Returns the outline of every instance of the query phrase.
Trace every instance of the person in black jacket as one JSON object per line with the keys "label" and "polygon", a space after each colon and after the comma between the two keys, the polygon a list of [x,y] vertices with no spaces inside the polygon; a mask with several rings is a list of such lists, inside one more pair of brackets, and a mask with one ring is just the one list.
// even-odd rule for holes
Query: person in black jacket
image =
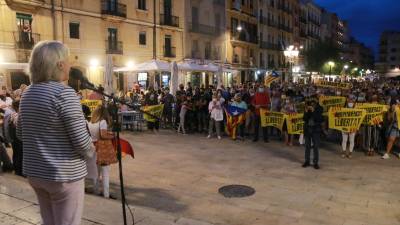
{"label": "person in black jacket", "polygon": [[313,151],[314,155],[313,160],[315,170],[320,168],[318,164],[319,160],[319,152],[318,148],[320,143],[320,135],[322,131],[322,124],[324,120],[322,113],[323,113],[323,108],[319,104],[317,99],[314,98],[306,101],[306,108],[303,119],[304,121],[304,126],[305,148],[306,146],[305,153],[305,161],[303,165],[304,168],[310,166],[310,159],[311,147],[313,147]]}

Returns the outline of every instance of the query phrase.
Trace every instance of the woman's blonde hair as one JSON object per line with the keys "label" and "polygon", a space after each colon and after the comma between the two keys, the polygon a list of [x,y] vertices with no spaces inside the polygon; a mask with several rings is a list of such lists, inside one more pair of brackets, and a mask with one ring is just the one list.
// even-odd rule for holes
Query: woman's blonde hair
{"label": "woman's blonde hair", "polygon": [[49,81],[60,81],[62,72],[58,67],[58,63],[67,59],[69,54],[69,52],[66,46],[60,42],[56,41],[41,41],[35,45],[32,51],[29,63],[29,71],[32,83],[34,84]]}
{"label": "woman's blonde hair", "polygon": [[102,120],[106,120],[106,121],[109,126],[111,121],[109,113],[107,109],[104,105],[100,104],[102,105],[97,106],[93,111],[91,115],[91,123],[96,123],[101,121]]}

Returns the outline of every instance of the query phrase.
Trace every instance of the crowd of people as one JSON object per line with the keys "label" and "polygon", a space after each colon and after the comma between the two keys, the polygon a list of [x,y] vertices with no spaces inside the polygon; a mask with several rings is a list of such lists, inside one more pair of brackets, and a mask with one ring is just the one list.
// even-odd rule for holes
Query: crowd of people
{"label": "crowd of people", "polygon": [[[311,150],[313,150],[313,167],[319,170],[319,154],[318,149],[322,138],[341,142],[342,158],[351,158],[355,148],[365,151],[366,155],[371,156],[378,152],[383,154],[382,159],[388,159],[400,136],[398,108],[400,104],[400,84],[399,80],[381,79],[353,81],[350,89],[341,89],[321,86],[311,83],[307,84],[274,82],[267,86],[259,82],[251,82],[227,88],[223,86],[193,87],[189,82],[186,86],[180,85],[176,93],[170,93],[168,88],[155,89],[150,87],[144,92],[137,84],[132,91],[120,95],[121,99],[129,103],[120,105],[120,111],[127,111],[130,105],[152,106],[163,104],[162,119],[148,121],[148,129],[156,132],[161,127],[174,129],[183,135],[204,134],[204,138],[213,138],[222,139],[228,126],[226,108],[235,107],[243,112],[243,119],[237,121],[236,132],[229,136],[234,140],[244,141],[248,139],[257,142],[261,135],[263,142],[269,142],[271,137],[282,140],[288,146],[305,144],[305,159],[303,167],[311,166]],[[61,224],[80,225],[83,208],[85,177],[92,181],[96,193],[103,191],[102,195],[107,198],[112,198],[109,192],[109,165],[116,162],[116,155],[111,141],[114,137],[109,128],[113,126],[108,105],[100,104],[91,112],[80,103],[81,93],[77,93],[67,85],[70,70],[69,51],[62,43],[55,41],[44,41],[37,44],[32,51],[29,66],[32,84],[28,87],[24,84],[16,91],[0,90],[1,131],[0,140],[0,165],[3,171],[15,171],[16,175],[26,176],[38,199],[42,220],[44,225]],[[342,96],[346,98],[345,108],[354,108],[357,103],[374,103],[388,106],[387,112],[379,123],[364,125],[359,129],[346,132],[339,132],[328,127],[323,107],[319,103],[320,96]],[[262,125],[262,110],[290,114],[302,112],[304,124],[302,135],[289,134],[287,123],[280,129]],[[103,100],[102,96],[96,93],[91,93],[88,98],[95,100]],[[7,146],[12,146],[13,154],[11,161],[6,151]],[[98,185],[102,180],[102,188]]]}
{"label": "crowd of people", "polygon": [[[300,144],[307,144],[307,137],[314,135],[313,142],[319,142],[320,138],[341,142],[342,150],[341,157],[346,158],[352,158],[352,153],[355,148],[364,151],[366,155],[370,156],[381,152],[383,160],[389,158],[393,147],[400,136],[395,109],[399,105],[400,95],[400,84],[399,80],[383,79],[372,79],[374,80],[351,81],[351,89],[320,87],[312,83],[307,84],[274,82],[268,87],[259,82],[249,82],[245,84],[226,88],[222,86],[194,87],[189,82],[185,87],[182,83],[174,95],[170,93],[169,88],[162,88],[155,90],[151,86],[144,92],[137,86],[131,91],[120,95],[129,102],[139,102],[144,106],[164,104],[164,108],[161,123],[162,128],[174,128],[177,132],[185,135],[197,133],[204,134],[208,138],[212,138],[215,132],[218,139],[223,139],[226,125],[226,115],[224,111],[225,106],[232,105],[246,110],[244,121],[238,125],[236,134],[232,140],[244,140],[249,139],[256,142],[261,136],[265,142],[269,142],[269,137],[274,136],[289,146]],[[358,131],[347,133],[328,129],[327,116],[315,115],[314,109],[322,110],[318,100],[321,96],[342,96],[346,98],[345,107],[352,108],[358,103],[372,103],[388,105],[389,109],[384,118],[379,124],[369,125],[362,125]],[[289,114],[298,112],[305,113],[304,135],[292,135],[288,133],[286,122],[281,130],[274,127],[262,127],[260,121],[260,108],[275,112],[281,112]],[[161,124],[153,122],[149,124],[149,130],[158,130]],[[312,122],[313,132],[308,132],[309,120],[308,115],[315,118]],[[307,103],[305,108],[303,103]],[[314,149],[318,146],[314,144]],[[307,114],[310,110],[311,114]]]}

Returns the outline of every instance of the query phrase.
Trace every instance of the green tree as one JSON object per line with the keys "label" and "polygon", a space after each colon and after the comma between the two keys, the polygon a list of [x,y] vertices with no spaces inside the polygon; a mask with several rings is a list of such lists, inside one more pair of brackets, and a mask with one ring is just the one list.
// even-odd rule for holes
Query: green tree
{"label": "green tree", "polygon": [[332,74],[338,74],[342,71],[342,66],[340,62],[339,49],[330,42],[318,42],[316,45],[309,49],[304,53],[306,64],[306,71],[313,71],[320,72],[328,74],[330,67],[327,62],[331,61],[335,62],[335,66],[332,69]]}

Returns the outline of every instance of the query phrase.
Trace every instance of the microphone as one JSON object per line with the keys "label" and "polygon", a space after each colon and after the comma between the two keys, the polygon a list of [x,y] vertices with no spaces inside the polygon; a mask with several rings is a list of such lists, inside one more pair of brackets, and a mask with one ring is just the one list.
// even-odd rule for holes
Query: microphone
{"label": "microphone", "polygon": [[95,85],[88,80],[87,77],[85,77],[81,71],[77,69],[71,68],[70,73],[70,77],[81,82],[81,87],[85,89],[91,89],[95,88]]}

